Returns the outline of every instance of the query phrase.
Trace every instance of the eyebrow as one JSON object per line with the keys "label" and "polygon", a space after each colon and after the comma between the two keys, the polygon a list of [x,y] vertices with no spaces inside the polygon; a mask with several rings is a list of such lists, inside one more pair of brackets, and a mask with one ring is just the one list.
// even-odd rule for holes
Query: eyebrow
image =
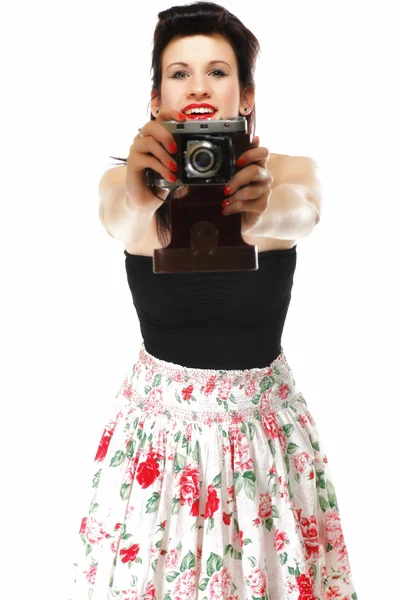
{"label": "eyebrow", "polygon": [[[219,60],[208,61],[210,62],[207,65],[207,66],[219,63],[223,63],[230,67],[229,63],[225,62],[227,61]],[[177,62],[170,64],[167,68],[167,69],[175,65],[180,65],[184,67],[188,67],[190,66],[186,63],[182,62]]]}

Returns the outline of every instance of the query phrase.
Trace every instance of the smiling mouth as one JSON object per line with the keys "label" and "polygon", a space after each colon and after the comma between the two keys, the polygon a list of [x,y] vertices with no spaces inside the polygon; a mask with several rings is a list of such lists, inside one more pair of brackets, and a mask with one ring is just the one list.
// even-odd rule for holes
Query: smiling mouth
{"label": "smiling mouth", "polygon": [[187,119],[194,120],[201,120],[213,117],[218,112],[216,111],[212,112],[198,113],[185,114]]}

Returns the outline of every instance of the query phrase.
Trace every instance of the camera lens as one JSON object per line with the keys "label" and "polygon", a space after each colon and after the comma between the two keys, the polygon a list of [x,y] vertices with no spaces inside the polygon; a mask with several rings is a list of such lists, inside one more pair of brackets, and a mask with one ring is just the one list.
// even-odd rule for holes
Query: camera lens
{"label": "camera lens", "polygon": [[205,171],[211,169],[214,163],[214,157],[213,153],[206,149],[201,148],[196,152],[194,153],[192,158],[193,164],[196,169],[200,171]]}

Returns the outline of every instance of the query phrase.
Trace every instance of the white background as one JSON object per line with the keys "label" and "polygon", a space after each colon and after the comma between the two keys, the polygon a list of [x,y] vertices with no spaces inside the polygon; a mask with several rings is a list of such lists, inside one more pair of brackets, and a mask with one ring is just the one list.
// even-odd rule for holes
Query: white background
{"label": "white background", "polygon": [[[67,2],[19,2],[4,9],[0,38],[2,61],[1,162],[2,356],[1,516],[2,546],[2,598],[66,599],[70,564],[82,516],[89,507],[93,457],[120,385],[135,360],[142,339],[126,279],[123,244],[107,235],[98,218],[97,184],[103,172],[113,164],[108,155],[127,157],[137,129],[149,120],[151,42],[158,11],[173,5],[163,2],[71,0]],[[270,152],[314,157],[320,167],[324,191],[323,217],[311,235],[298,241],[298,260],[292,297],[282,342],[297,382],[316,421],[334,479],[353,576],[360,600],[391,599],[398,568],[398,497],[395,491],[398,471],[394,443],[399,433],[399,375],[398,266],[399,141],[398,42],[395,2],[265,1],[261,3],[226,0],[224,4],[258,37],[262,50],[256,69],[257,135]]]}

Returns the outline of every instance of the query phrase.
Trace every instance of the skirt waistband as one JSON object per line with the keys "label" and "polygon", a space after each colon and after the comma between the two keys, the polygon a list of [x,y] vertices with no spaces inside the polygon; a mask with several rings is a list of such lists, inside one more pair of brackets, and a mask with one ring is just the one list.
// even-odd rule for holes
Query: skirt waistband
{"label": "skirt waistband", "polygon": [[138,406],[147,414],[159,415],[163,414],[169,418],[178,418],[187,421],[197,421],[208,423],[222,422],[256,418],[260,419],[265,414],[277,411],[299,400],[305,401],[297,389],[293,374],[282,348],[281,352],[271,364],[266,367],[240,370],[218,370],[187,367],[157,358],[148,353],[142,343],[138,359],[133,368],[131,376],[125,380],[123,393],[133,404]]}

